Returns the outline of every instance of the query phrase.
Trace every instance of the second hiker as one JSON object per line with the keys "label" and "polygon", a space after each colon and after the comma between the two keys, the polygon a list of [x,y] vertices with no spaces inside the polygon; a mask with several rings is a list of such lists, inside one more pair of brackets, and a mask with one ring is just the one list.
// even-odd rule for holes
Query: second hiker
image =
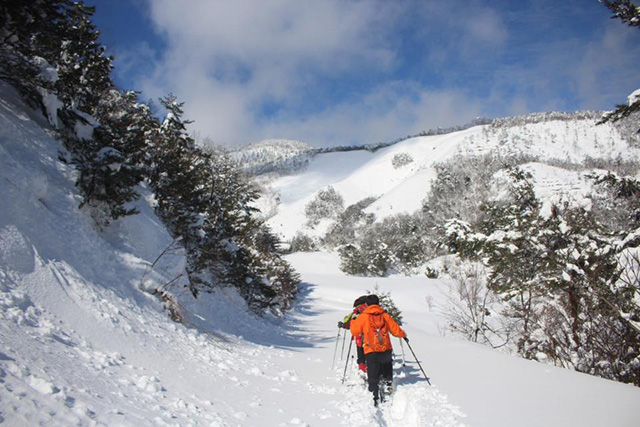
{"label": "second hiker", "polygon": [[[350,329],[350,323],[354,320],[363,312],[366,307],[366,299],[367,295],[364,295],[357,298],[354,302],[353,307],[354,307],[351,313],[344,317],[343,321],[337,323],[339,328]],[[358,367],[361,371],[366,373],[365,354],[363,348],[363,343],[362,334],[352,336],[352,339],[355,339],[357,351],[357,361]]]}

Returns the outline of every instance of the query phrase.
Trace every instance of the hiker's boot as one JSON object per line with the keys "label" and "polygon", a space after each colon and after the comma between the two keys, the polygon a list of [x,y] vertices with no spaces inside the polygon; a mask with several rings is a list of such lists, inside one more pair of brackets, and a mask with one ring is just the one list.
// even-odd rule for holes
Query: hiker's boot
{"label": "hiker's boot", "polygon": [[385,390],[384,391],[385,396],[391,396],[391,395],[393,392],[393,387],[392,382],[388,382],[383,385],[383,386]]}

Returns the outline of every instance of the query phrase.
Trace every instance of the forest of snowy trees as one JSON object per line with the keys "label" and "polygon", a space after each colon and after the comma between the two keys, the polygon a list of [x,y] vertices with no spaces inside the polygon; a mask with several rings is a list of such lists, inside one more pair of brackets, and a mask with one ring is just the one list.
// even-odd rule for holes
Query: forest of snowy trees
{"label": "forest of snowy trees", "polygon": [[181,103],[171,94],[160,101],[168,115],[161,120],[154,116],[152,106],[141,102],[138,92],[117,88],[112,78],[113,60],[99,40],[99,33],[90,19],[95,9],[71,0],[36,0],[27,2],[3,2],[0,6],[0,78],[14,86],[31,106],[42,111],[61,142],[60,160],[75,165],[78,172],[76,185],[83,199],[80,207],[87,210],[101,229],[119,218],[138,213],[131,203],[140,197],[139,186],[147,186],[154,193],[156,211],[175,239],[186,251],[189,288],[194,296],[219,286],[236,286],[250,308],[259,313],[269,309],[278,315],[289,307],[296,295],[299,278],[278,251],[276,238],[256,217],[251,203],[257,196],[255,189],[245,178],[234,161],[220,150],[200,148],[187,131]]}

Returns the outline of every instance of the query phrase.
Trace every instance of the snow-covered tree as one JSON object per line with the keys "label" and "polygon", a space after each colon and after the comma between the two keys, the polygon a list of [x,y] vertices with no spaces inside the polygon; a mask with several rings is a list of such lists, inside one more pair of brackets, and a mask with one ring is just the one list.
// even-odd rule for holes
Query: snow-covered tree
{"label": "snow-covered tree", "polygon": [[290,244],[290,252],[310,252],[318,250],[317,244],[313,238],[301,232],[297,232],[295,236],[291,239]]}
{"label": "snow-covered tree", "polygon": [[145,179],[146,173],[145,162],[148,145],[148,138],[157,131],[158,123],[152,116],[148,106],[138,102],[136,93],[132,91],[121,93],[115,89],[105,92],[95,107],[94,113],[102,122],[94,128],[90,139],[68,138],[66,146],[71,153],[71,159],[79,171],[77,185],[83,193],[83,204],[90,206],[92,214],[98,223],[104,226],[114,219],[138,212],[133,208],[126,205],[139,197],[135,187]]}
{"label": "snow-covered tree", "polygon": [[339,253],[341,257],[341,270],[348,274],[371,276],[384,276],[392,272],[410,273],[414,269],[425,261],[427,257],[427,246],[425,242],[423,225],[418,216],[405,214],[401,214],[386,218],[382,222],[369,225],[360,230],[358,238],[352,243],[339,248]]}
{"label": "snow-covered tree", "polygon": [[[0,51],[0,76],[18,88],[33,105],[43,105],[38,96],[41,92],[40,88],[54,91],[63,104],[65,109],[76,109],[92,114],[103,92],[114,86],[110,76],[113,58],[106,55],[105,48],[99,41],[99,33],[90,19],[96,8],[87,6],[82,1],[58,0],[32,0],[24,2],[4,2],[0,7],[0,36],[2,40]],[[39,59],[43,59],[55,68],[57,76],[49,82],[40,75]]]}
{"label": "snow-covered tree", "polygon": [[344,199],[331,185],[326,189],[321,190],[315,195],[317,196],[305,206],[305,213],[310,225],[314,226],[318,224],[320,220],[327,218],[334,218],[344,210]]}
{"label": "snow-covered tree", "polygon": [[59,55],[70,8],[74,6],[70,0],[34,0],[25,2],[1,2],[0,7],[0,78],[11,83],[33,107],[44,109],[41,93],[42,88],[52,89],[53,84],[52,80],[41,75],[39,64],[42,58],[50,64],[55,64],[55,60]]}
{"label": "snow-covered tree", "polygon": [[633,327],[637,315],[634,288],[638,284],[631,279],[620,285],[621,268],[619,262],[620,245],[615,245],[616,237],[598,222],[592,213],[582,208],[572,208],[567,205],[554,207],[548,217],[540,214],[540,203],[526,174],[517,169],[510,171],[513,182],[510,200],[506,203],[488,203],[484,208],[487,214],[480,229],[474,232],[469,225],[450,223],[446,242],[461,255],[482,261],[490,269],[488,287],[502,298],[507,307],[502,314],[518,322],[517,351],[526,358],[549,361],[557,365],[608,378],[640,385],[640,334]]}
{"label": "snow-covered tree", "polygon": [[201,150],[185,130],[189,122],[183,119],[183,104],[171,95],[160,101],[168,114],[162,122],[151,115],[150,107],[139,102],[135,91],[121,92],[115,89],[111,75],[113,61],[99,41],[99,33],[90,19],[96,9],[72,0],[34,0],[23,2],[4,2],[0,4],[0,77],[15,86],[32,106],[42,108],[66,150],[61,153],[61,158],[73,164],[79,172],[76,184],[83,199],[81,206],[87,206],[101,228],[120,217],[137,213],[131,204],[138,196],[135,186],[146,181],[154,193],[157,212],[173,236],[186,250],[189,287],[194,296],[218,286],[235,286],[255,311],[267,308],[279,313],[289,307],[295,295],[299,278],[281,257],[273,234],[257,220],[252,203],[257,197],[257,191],[244,177],[236,163],[225,153]]}
{"label": "snow-covered tree", "polygon": [[632,27],[640,27],[640,6],[635,5],[631,0],[601,0],[602,3],[613,12],[612,18],[616,18],[621,20],[628,25]]}
{"label": "snow-covered tree", "polygon": [[69,7],[68,16],[58,55],[54,60],[57,67],[58,79],[55,84],[57,93],[66,106],[77,109],[89,114],[93,115],[100,99],[106,91],[115,88],[111,76],[113,58],[106,55],[106,49],[99,41],[99,33],[90,19],[95,11],[95,7],[89,7],[78,2]]}
{"label": "snow-covered tree", "polygon": [[363,210],[377,200],[371,196],[347,207],[344,211],[340,212],[334,223],[330,226],[328,231],[321,241],[327,246],[333,248],[354,242],[365,229],[374,223],[375,219],[375,215],[371,213],[367,213]]}
{"label": "snow-covered tree", "polygon": [[187,268],[190,289],[194,296],[220,286],[232,286],[237,288],[251,309],[257,312],[267,309],[279,313],[288,308],[296,294],[299,279],[280,255],[275,236],[257,220],[252,204],[259,195],[252,184],[245,179],[240,169],[227,153],[215,149],[201,150],[186,132],[187,122],[182,120],[182,105],[172,95],[161,101],[168,113],[154,140],[151,151],[150,182],[156,194],[157,210],[175,237],[179,237],[187,250],[188,260]]}
{"label": "snow-covered tree", "polygon": [[144,150],[144,140],[133,136],[133,132],[125,130],[127,122],[132,128],[143,127],[139,122],[141,107],[135,99],[135,93],[121,94],[116,91],[111,77],[112,61],[99,41],[99,33],[90,19],[96,9],[81,2],[62,0],[43,1],[36,0],[25,2],[6,2],[0,5],[0,35],[3,41],[0,51],[0,77],[17,88],[31,105],[41,108],[50,121],[68,152],[66,158],[80,171],[77,184],[83,198],[83,205],[91,206],[92,215],[102,227],[113,219],[135,212],[125,204],[138,196],[132,188],[142,179],[140,155]]}
{"label": "snow-covered tree", "polygon": [[433,227],[440,227],[447,221],[453,218],[458,218],[466,222],[477,223],[484,214],[479,208],[484,201],[488,199],[491,190],[493,174],[507,167],[523,163],[533,159],[526,157],[506,157],[494,154],[489,154],[480,156],[457,156],[446,162],[435,165],[437,176],[431,186],[429,194],[423,202],[423,208],[424,220]]}

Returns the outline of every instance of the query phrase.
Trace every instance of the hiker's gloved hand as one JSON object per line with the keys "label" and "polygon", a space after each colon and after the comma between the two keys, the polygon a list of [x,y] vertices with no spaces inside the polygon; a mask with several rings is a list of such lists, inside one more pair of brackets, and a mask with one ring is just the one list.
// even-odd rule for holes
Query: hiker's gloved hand
{"label": "hiker's gloved hand", "polygon": [[341,321],[338,322],[338,327],[340,328],[344,328],[344,323]]}
{"label": "hiker's gloved hand", "polygon": [[404,338],[405,342],[407,342],[408,344],[409,340],[408,337],[405,336]]}

